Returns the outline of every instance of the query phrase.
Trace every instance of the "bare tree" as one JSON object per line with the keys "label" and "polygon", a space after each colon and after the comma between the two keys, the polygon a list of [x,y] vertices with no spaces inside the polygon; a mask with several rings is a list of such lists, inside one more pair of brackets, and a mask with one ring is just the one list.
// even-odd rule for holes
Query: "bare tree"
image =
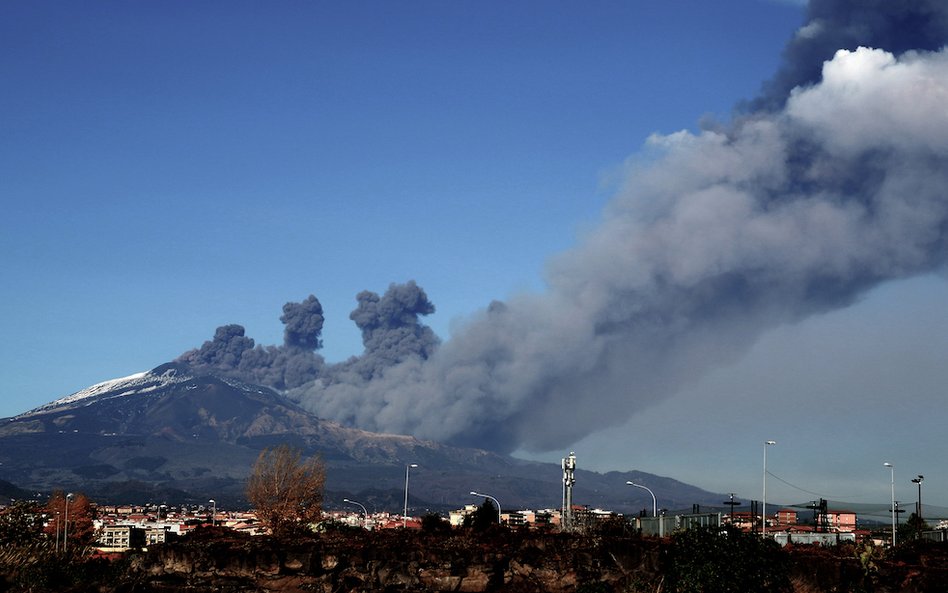
{"label": "bare tree", "polygon": [[247,495],[260,520],[277,536],[283,536],[304,530],[320,519],[325,479],[325,466],[319,457],[303,458],[300,450],[284,444],[261,452],[248,480]]}

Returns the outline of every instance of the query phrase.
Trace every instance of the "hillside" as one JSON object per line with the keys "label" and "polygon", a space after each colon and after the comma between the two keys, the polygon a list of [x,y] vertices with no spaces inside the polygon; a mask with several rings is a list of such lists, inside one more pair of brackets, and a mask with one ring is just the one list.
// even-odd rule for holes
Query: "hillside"
{"label": "hillside", "polygon": [[[209,373],[194,373],[186,365],[171,362],[147,372],[98,384],[0,422],[0,478],[29,490],[82,490],[103,501],[127,502],[152,500],[200,502],[212,497],[224,504],[242,504],[244,481],[261,450],[284,442],[300,448],[308,455],[320,455],[327,463],[327,501],[361,495],[377,510],[401,508],[407,464],[418,464],[411,472],[411,507],[422,510],[452,508],[470,502],[470,490],[489,492],[511,507],[547,508],[560,506],[562,498],[562,473],[557,465],[524,461],[478,449],[452,447],[403,435],[377,434],[345,427],[311,414],[273,390]],[[647,483],[660,495],[661,507],[678,508],[721,503],[722,497],[674,480],[636,472],[602,474],[578,470],[574,496],[575,503],[633,512],[650,505],[649,494],[625,487],[627,479]]]}

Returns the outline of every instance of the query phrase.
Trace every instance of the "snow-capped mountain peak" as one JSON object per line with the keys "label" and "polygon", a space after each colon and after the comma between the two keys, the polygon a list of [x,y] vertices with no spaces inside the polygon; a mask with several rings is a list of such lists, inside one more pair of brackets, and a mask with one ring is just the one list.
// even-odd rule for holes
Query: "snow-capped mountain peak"
{"label": "snow-capped mountain peak", "polygon": [[189,380],[190,376],[186,374],[180,374],[174,365],[163,365],[155,369],[101,382],[21,414],[15,418],[20,418],[88,405],[101,400],[147,393],[158,390],[169,385]]}

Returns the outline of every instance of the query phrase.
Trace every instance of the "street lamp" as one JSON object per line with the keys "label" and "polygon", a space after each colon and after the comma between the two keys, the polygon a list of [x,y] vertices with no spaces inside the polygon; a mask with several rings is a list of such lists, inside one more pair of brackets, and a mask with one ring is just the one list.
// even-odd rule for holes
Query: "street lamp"
{"label": "street lamp", "polygon": [[69,492],[65,497],[64,522],[63,545],[63,552],[65,553],[67,548],[68,540],[68,509],[69,501],[73,494]]}
{"label": "street lamp", "polygon": [[356,501],[351,500],[347,498],[343,498],[344,502],[357,505],[361,507],[363,511],[364,515],[363,524],[363,528],[365,528],[368,520],[368,515],[366,507],[360,503]]}
{"label": "street lamp", "polygon": [[212,504],[212,527],[216,525],[216,502],[214,499],[210,499],[208,502]]}
{"label": "street lamp", "polygon": [[649,492],[652,498],[653,502],[653,517],[657,517],[657,503],[656,498],[652,490],[645,486],[637,484],[631,481],[626,482],[627,485],[643,489]]}
{"label": "street lamp", "polygon": [[894,465],[888,462],[884,462],[883,466],[890,469],[891,500],[891,506],[890,510],[892,517],[891,521],[892,539],[892,546],[895,547],[896,543],[896,514],[894,480]]}
{"label": "street lamp", "polygon": [[919,475],[910,481],[918,485],[918,498],[916,515],[916,519],[917,529],[920,537],[922,526],[922,514],[921,491],[921,483],[924,479],[924,475]]}
{"label": "street lamp", "polygon": [[763,457],[763,481],[762,504],[762,535],[766,535],[766,522],[767,518],[766,501],[767,468],[767,447],[770,446],[776,445],[776,441],[772,440],[768,440],[764,442]]}
{"label": "street lamp", "polygon": [[492,496],[485,494],[479,493],[475,491],[471,491],[470,494],[473,496],[478,496],[486,498],[492,500],[497,505],[498,513],[498,524],[501,524],[502,522],[501,506],[498,500]]}
{"label": "street lamp", "polygon": [[407,522],[409,483],[409,472],[411,468],[416,468],[419,466],[416,464],[410,464],[406,466],[405,491],[404,509],[403,518],[403,528],[407,527]]}

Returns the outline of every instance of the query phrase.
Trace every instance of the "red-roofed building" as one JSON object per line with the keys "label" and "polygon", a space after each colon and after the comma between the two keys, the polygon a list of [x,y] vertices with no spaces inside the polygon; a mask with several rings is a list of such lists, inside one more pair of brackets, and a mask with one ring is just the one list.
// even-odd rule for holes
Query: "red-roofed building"
{"label": "red-roofed building", "polygon": [[852,532],[856,530],[857,522],[857,518],[856,513],[844,510],[829,510],[826,515],[827,526],[831,531],[846,532]]}
{"label": "red-roofed building", "polygon": [[777,525],[784,526],[796,525],[798,520],[798,514],[795,509],[785,508],[779,510],[776,515]]}

